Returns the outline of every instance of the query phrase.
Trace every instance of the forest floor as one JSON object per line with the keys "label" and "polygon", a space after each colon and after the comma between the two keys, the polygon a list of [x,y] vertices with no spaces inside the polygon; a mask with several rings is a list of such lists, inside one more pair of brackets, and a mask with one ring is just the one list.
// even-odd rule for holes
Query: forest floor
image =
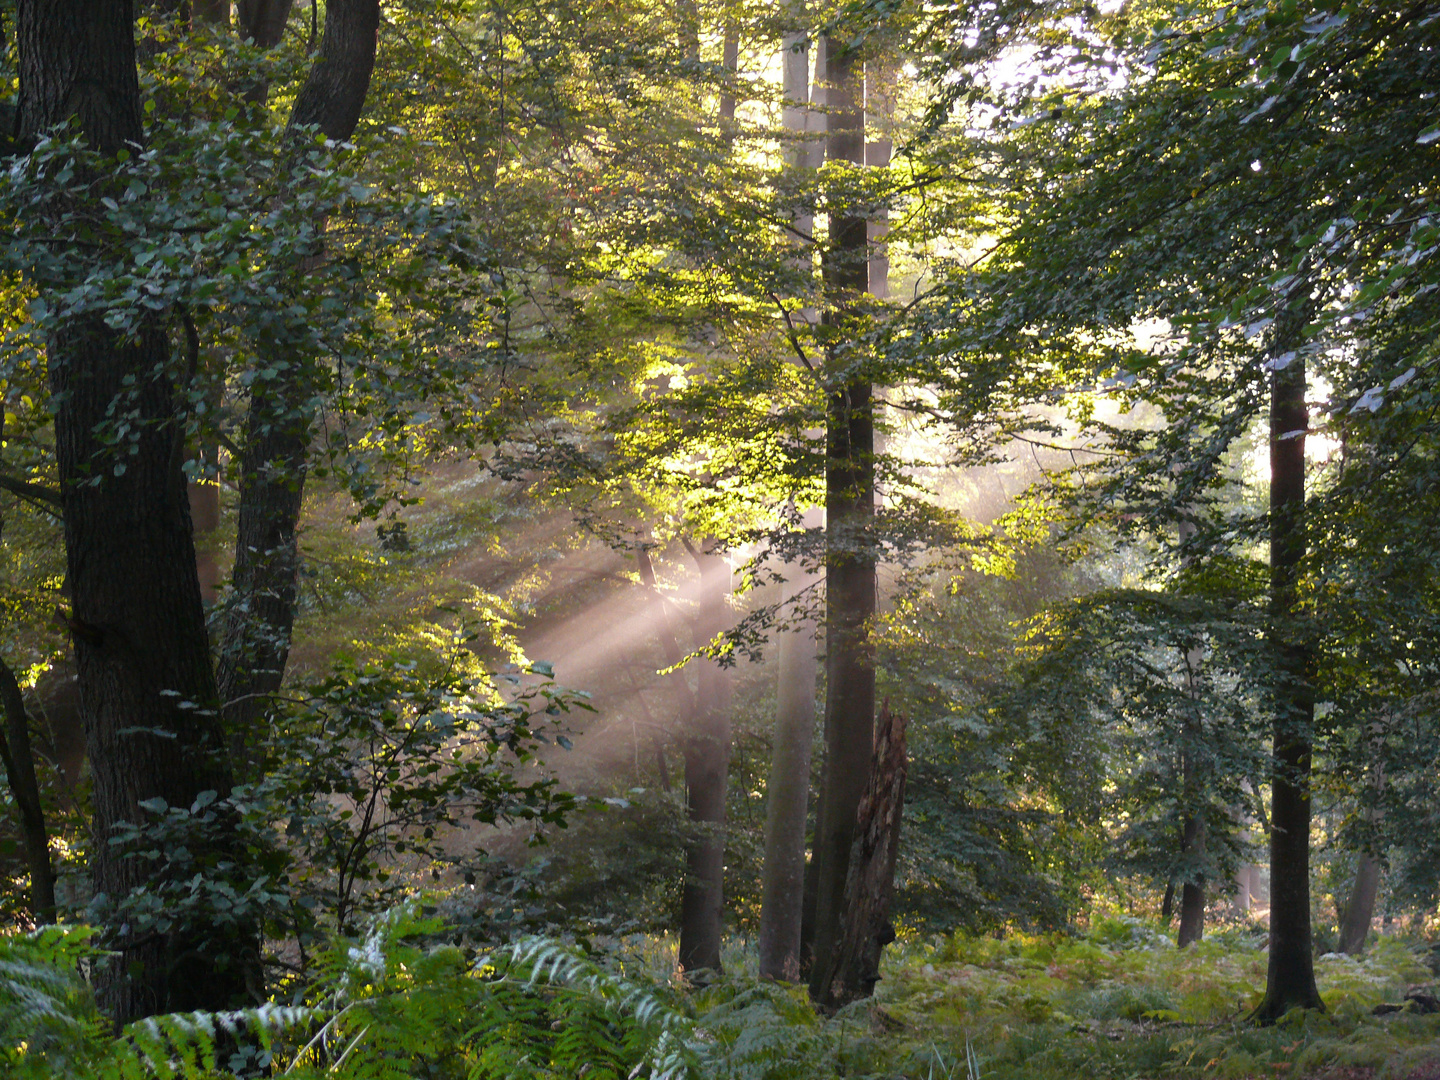
{"label": "forest floor", "polygon": [[[892,950],[875,998],[807,1028],[798,1009],[789,1016],[791,1039],[778,1039],[780,1025],[736,997],[716,1014],[713,1030],[730,1043],[722,1073],[774,1076],[901,1076],[923,1080],[1135,1080],[1143,1078],[1304,1078],[1308,1080],[1440,1080],[1440,1016],[1407,1009],[1376,1017],[1375,1005],[1399,1002],[1417,987],[1433,995],[1438,974],[1428,966],[1425,946],[1382,937],[1359,960],[1334,953],[1317,959],[1316,974],[1326,1013],[1294,1012],[1269,1029],[1246,1020],[1265,986],[1265,933],[1239,929],[1223,931],[1182,952],[1163,933],[1132,920],[1104,919],[1085,937],[1012,935],[1003,939],[958,936]],[[754,955],[738,949],[726,962],[741,983]]]}

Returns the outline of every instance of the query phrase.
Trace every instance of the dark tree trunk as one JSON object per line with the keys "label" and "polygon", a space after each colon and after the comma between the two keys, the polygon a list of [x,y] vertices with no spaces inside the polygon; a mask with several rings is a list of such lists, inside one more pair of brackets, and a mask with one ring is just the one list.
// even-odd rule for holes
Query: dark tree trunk
{"label": "dark tree trunk", "polygon": [[[767,811],[759,941],[759,972],[763,977],[799,981],[807,811],[814,726],[817,662],[813,622],[806,620],[778,637],[778,664],[777,709],[772,764],[767,786]],[[791,566],[791,573],[800,573],[799,566]]]}
{"label": "dark tree trunk", "polygon": [[[219,668],[219,688],[232,747],[239,761],[247,760],[244,747],[270,696],[279,690],[288,660],[297,592],[298,553],[297,530],[303,497],[313,416],[310,409],[312,379],[306,373],[314,358],[290,355],[279,378],[253,385],[240,466],[239,518],[232,594],[222,633]],[[292,109],[290,128],[315,125],[331,140],[347,140],[353,133],[364,105],[375,60],[379,19],[379,0],[330,0],[320,50]],[[265,13],[279,8],[252,5],[258,21],[252,33],[258,43]],[[272,355],[295,351],[282,342],[261,343]],[[246,23],[246,5],[242,5],[242,26]]]}
{"label": "dark tree trunk", "polygon": [[[216,699],[195,560],[172,367],[165,327],[151,321],[130,341],[122,341],[98,318],[73,321],[48,341],[48,355],[73,610],[69,617],[93,780],[94,830],[92,868],[97,892],[117,901],[154,882],[154,865],[124,856],[107,842],[116,823],[145,821],[140,801],[158,797],[172,805],[189,806],[203,790],[228,796],[231,781],[220,746]],[[130,2],[83,0],[45,4],[22,2],[18,18],[23,130],[31,135],[73,116],[90,145],[106,153],[144,144]],[[258,966],[258,936],[251,927],[229,931],[188,923],[169,932],[112,940],[119,957],[99,975],[101,1005],[121,1022],[160,1011],[229,1008],[249,1002],[248,986]],[[116,409],[133,420],[123,458],[104,439]],[[238,851],[221,850],[217,858],[238,858]]]}
{"label": "dark tree trunk", "polygon": [[1298,352],[1284,368],[1273,372],[1270,429],[1270,644],[1274,669],[1272,793],[1270,844],[1271,903],[1269,961],[1265,996],[1253,1015],[1262,1022],[1273,1022],[1293,1007],[1324,1009],[1314,981],[1312,930],[1310,916],[1309,847],[1311,816],[1310,774],[1314,701],[1312,652],[1301,626],[1299,583],[1306,547],[1304,512],[1305,492],[1305,431],[1308,425],[1305,364]]}
{"label": "dark tree trunk", "polygon": [[4,711],[4,729],[0,739],[0,755],[21,821],[22,844],[30,880],[30,903],[32,917],[37,924],[53,923],[55,918],[55,877],[48,849],[48,834],[30,740],[29,717],[20,687],[9,665],[0,660],[0,702]]}
{"label": "dark tree trunk", "polygon": [[[1203,938],[1206,901],[1204,876],[1198,868],[1205,864],[1207,839],[1203,808],[1210,779],[1209,775],[1199,680],[1203,656],[1203,648],[1181,649],[1188,703],[1183,720],[1181,739],[1181,769],[1183,820],[1181,833],[1183,861],[1187,868],[1181,891],[1180,922],[1177,935],[1177,948],[1183,948]],[[1182,545],[1197,531],[1194,521],[1187,517],[1180,522],[1178,537]]]}
{"label": "dark tree trunk", "polygon": [[[859,803],[868,784],[874,725],[875,676],[869,626],[876,609],[876,577],[871,532],[874,510],[874,444],[873,407],[870,382],[845,370],[854,355],[843,340],[851,320],[846,310],[867,286],[867,221],[859,209],[842,208],[832,216],[824,264],[827,305],[828,356],[826,498],[827,522],[826,583],[826,663],[825,762],[820,813],[814,850],[816,888],[810,990],[820,1000],[828,990],[822,978],[839,943],[844,890]],[[827,46],[830,79],[827,154],[831,159],[864,165],[863,70],[859,57],[831,42]]]}
{"label": "dark tree trunk", "polygon": [[[1184,880],[1181,890],[1180,921],[1177,937],[1177,947],[1183,948],[1203,938],[1206,901],[1204,878]],[[1185,853],[1188,861],[1204,858],[1206,838],[1203,819],[1197,816],[1189,816],[1185,822],[1183,832]]]}
{"label": "dark tree trunk", "polygon": [[1172,879],[1167,884],[1162,903],[1162,909],[1161,913],[1162,917],[1167,923],[1173,913],[1173,907],[1175,891],[1175,883]]}
{"label": "dark tree trunk", "polygon": [[224,28],[229,26],[230,18],[230,5],[229,0],[192,0],[191,8],[193,21],[197,23],[201,23]]}
{"label": "dark tree trunk", "polygon": [[273,48],[280,43],[294,0],[238,0],[237,11],[241,33],[253,44],[264,49]]}
{"label": "dark tree trunk", "polygon": [[881,708],[868,787],[858,809],[856,831],[849,861],[839,946],[828,957],[823,969],[817,956],[817,979],[824,991],[816,997],[817,1006],[831,1011],[872,994],[879,977],[881,950],[897,936],[889,918],[907,772],[906,718],[889,712],[888,703]]}
{"label": "dark tree trunk", "polygon": [[[731,679],[715,660],[701,658],[693,662],[698,665],[695,715],[683,743],[689,819],[696,832],[687,843],[687,868],[682,897],[679,962],[691,979],[703,970],[721,971],[720,951],[723,925],[723,879],[725,848],[726,801],[731,737]],[[712,550],[694,553],[701,580],[699,607],[696,617],[695,645],[700,646],[725,629],[725,598],[729,589],[729,565],[724,557]]]}

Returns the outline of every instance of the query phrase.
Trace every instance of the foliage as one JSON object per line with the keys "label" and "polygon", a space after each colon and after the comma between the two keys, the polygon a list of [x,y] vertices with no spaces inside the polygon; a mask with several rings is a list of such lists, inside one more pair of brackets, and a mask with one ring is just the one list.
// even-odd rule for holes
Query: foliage
{"label": "foliage", "polygon": [[459,829],[525,822],[563,827],[576,800],[559,789],[553,777],[534,773],[538,753],[545,744],[570,745],[559,718],[584,701],[555,685],[547,664],[484,676],[472,651],[481,633],[461,622],[440,654],[425,662],[393,656],[363,665],[341,654],[327,676],[281,701],[266,743],[264,779],[238,796],[251,818],[286,819],[280,843],[291,863],[292,904],[305,921],[330,917],[341,932],[349,931],[358,915],[390,907],[414,885],[402,868],[436,877],[455,869],[469,882],[485,870],[483,852],[455,854],[455,835]]}

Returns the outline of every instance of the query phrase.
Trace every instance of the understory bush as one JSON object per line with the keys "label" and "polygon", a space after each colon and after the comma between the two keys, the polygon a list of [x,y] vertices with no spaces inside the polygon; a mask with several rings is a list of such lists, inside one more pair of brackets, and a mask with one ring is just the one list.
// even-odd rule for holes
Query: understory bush
{"label": "understory bush", "polygon": [[1425,1077],[1440,1064],[1440,1017],[1409,1009],[1377,1018],[1371,1008],[1430,978],[1418,948],[1385,938],[1363,958],[1324,957],[1316,965],[1327,1013],[1296,1011],[1269,1028],[1246,1019],[1264,984],[1265,954],[1247,934],[1220,934],[1181,951],[1151,927],[1097,926],[1092,936],[946,937],[896,948],[887,959],[877,995],[828,1018],[815,1013],[804,988],[760,980],[740,947],[726,949],[727,977],[693,990],[674,971],[673,944],[648,938],[616,939],[584,946],[533,936],[493,948],[477,948],[413,900],[375,917],[361,937],[342,937],[317,954],[313,981],[292,1000],[241,1013],[157,1016],[112,1035],[95,1010],[84,973],[101,954],[85,927],[53,927],[0,939],[0,1072],[19,1077],[83,1077],[87,1080],[203,1080],[240,1065],[298,1078],[469,1080],[825,1080],[837,1076],[936,1080],[1032,1080],[1094,1078]]}

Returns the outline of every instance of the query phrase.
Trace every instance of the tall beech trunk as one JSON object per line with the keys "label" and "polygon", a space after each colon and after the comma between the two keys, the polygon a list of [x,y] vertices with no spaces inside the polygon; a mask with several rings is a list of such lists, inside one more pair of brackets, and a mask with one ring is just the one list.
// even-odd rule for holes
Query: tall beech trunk
{"label": "tall beech trunk", "polygon": [[[1338,950],[1348,955],[1359,956],[1363,951],[1373,918],[1383,864],[1374,852],[1363,851],[1357,856],[1355,877],[1340,919]],[[1371,781],[1378,795],[1383,789],[1385,781],[1383,763],[1380,758],[1382,733],[1386,725],[1376,725],[1376,733]],[[1367,812],[1367,819],[1373,824],[1379,819],[1379,810],[1372,809]]]}
{"label": "tall beech trunk", "polygon": [[[232,781],[223,754],[184,476],[182,437],[167,333],[158,319],[142,326],[133,340],[123,341],[97,317],[73,321],[54,332],[47,346],[72,608],[69,619],[93,781],[92,870],[96,892],[116,901],[154,880],[154,864],[124,856],[107,841],[116,823],[147,820],[140,801],[155,798],[186,808],[205,790],[228,796]],[[125,0],[24,1],[18,10],[22,130],[31,135],[72,117],[89,144],[105,154],[144,144],[131,3]],[[259,941],[256,929],[184,924],[162,933],[113,937],[117,958],[97,973],[99,1003],[121,1023],[160,1011],[231,1008],[251,1001],[247,988],[259,966]],[[133,437],[122,463],[104,438],[116,409],[132,418]],[[223,829],[209,855],[221,860],[240,857]]]}
{"label": "tall beech trunk", "polygon": [[[231,602],[223,624],[218,681],[236,759],[244,761],[243,745],[264,708],[266,698],[279,689],[288,659],[297,593],[298,553],[297,530],[306,478],[311,430],[312,358],[297,355],[283,340],[261,342],[262,350],[283,361],[274,379],[253,381],[240,464],[239,516]],[[329,0],[319,52],[295,101],[290,120],[291,130],[315,124],[332,141],[351,137],[362,111],[374,65],[379,21],[379,0]],[[268,25],[262,17],[283,5],[242,5],[242,23],[258,43]],[[255,9],[255,24],[245,21],[246,7]]]}
{"label": "tall beech trunk", "polygon": [[867,789],[858,808],[856,828],[849,861],[840,936],[837,948],[823,960],[817,955],[815,981],[824,988],[815,998],[818,1007],[830,1011],[872,994],[879,977],[879,966],[883,948],[897,937],[889,918],[907,774],[906,717],[889,712],[888,702],[881,708]]}
{"label": "tall beech trunk", "polygon": [[1338,950],[1348,955],[1359,956],[1363,951],[1373,919],[1382,867],[1379,858],[1369,853],[1362,853],[1357,858],[1356,873],[1342,917],[1339,932]]}
{"label": "tall beech trunk", "polygon": [[48,848],[48,835],[30,738],[29,717],[21,689],[11,668],[0,660],[0,703],[4,712],[3,732],[0,736],[0,757],[20,817],[22,845],[30,880],[30,904],[32,917],[37,924],[53,923],[55,918],[55,876]]}
{"label": "tall beech trunk", "polygon": [[[778,636],[778,664],[777,707],[771,771],[767,783],[767,809],[761,915],[758,946],[760,975],[792,982],[799,981],[805,863],[805,836],[815,712],[817,665],[814,623],[807,618]],[[786,585],[791,597],[807,584],[802,578]],[[798,575],[801,567],[791,564],[789,571]]]}
{"label": "tall beech trunk", "polygon": [[[1203,938],[1206,898],[1204,879],[1185,880],[1181,888],[1180,921],[1177,936],[1177,947],[1183,948]],[[1183,831],[1183,848],[1188,860],[1204,857],[1206,840],[1204,820],[1192,814],[1185,819]]]}
{"label": "tall beech trunk", "polygon": [[[705,658],[692,661],[698,665],[695,711],[683,742],[689,820],[696,833],[687,841],[687,870],[683,888],[679,949],[679,963],[693,979],[699,971],[722,971],[720,952],[723,924],[723,883],[727,786],[731,741],[731,678],[715,660]],[[725,598],[729,590],[729,562],[711,547],[693,553],[701,579],[699,605],[695,620],[694,642],[698,647],[726,628]]]}
{"label": "tall beech trunk", "polygon": [[[1313,655],[1301,622],[1299,581],[1306,550],[1305,523],[1305,433],[1308,423],[1305,362],[1297,350],[1285,366],[1272,372],[1270,430],[1270,584],[1269,639],[1273,668],[1273,710],[1272,804],[1270,839],[1270,940],[1266,992],[1253,1017],[1262,1022],[1273,1022],[1293,1007],[1324,1010],[1314,979],[1309,870],[1312,729],[1314,720]],[[1290,312],[1289,320],[1303,321]]]}
{"label": "tall beech trunk", "polygon": [[[1203,811],[1203,803],[1209,779],[1205,764],[1203,715],[1200,710],[1199,666],[1203,661],[1203,649],[1196,648],[1183,651],[1183,660],[1185,665],[1187,706],[1182,725],[1181,767],[1184,816],[1182,826],[1182,857],[1187,866],[1203,864],[1206,856],[1206,827]],[[1188,872],[1182,884],[1177,947],[1183,948],[1203,938],[1206,903],[1205,879],[1200,873]],[[1195,530],[1194,523],[1182,522],[1180,536],[1182,541]]]}
{"label": "tall beech trunk", "polygon": [[[797,983],[801,974],[801,938],[803,921],[807,814],[815,711],[817,661],[814,622],[807,618],[777,635],[777,705],[771,769],[768,777],[761,913],[758,946],[760,976]],[[808,128],[810,77],[808,38],[802,30],[793,30],[782,38],[783,124],[797,141],[786,150],[786,167],[796,169],[808,166],[807,146],[797,140]],[[797,210],[791,217],[794,230],[789,241],[797,249],[796,270],[804,276],[812,264],[808,238],[814,228],[812,215]],[[786,562],[785,602],[790,603],[808,583],[800,562]],[[803,25],[804,11],[797,6],[791,13],[795,26]],[[801,315],[808,323],[813,316]]]}
{"label": "tall beech trunk", "polygon": [[[844,371],[852,356],[843,339],[851,323],[847,309],[867,286],[867,221],[862,212],[844,206],[831,214],[829,239],[823,258],[826,294],[827,361],[826,558],[826,659],[825,764],[814,854],[816,887],[810,991],[817,1001],[828,992],[822,977],[840,940],[842,907],[858,807],[869,779],[875,705],[875,670],[869,631],[876,608],[876,573],[871,533],[874,511],[874,436],[872,395],[870,381]],[[827,45],[829,79],[827,157],[864,166],[863,68],[859,56],[831,41]]]}

